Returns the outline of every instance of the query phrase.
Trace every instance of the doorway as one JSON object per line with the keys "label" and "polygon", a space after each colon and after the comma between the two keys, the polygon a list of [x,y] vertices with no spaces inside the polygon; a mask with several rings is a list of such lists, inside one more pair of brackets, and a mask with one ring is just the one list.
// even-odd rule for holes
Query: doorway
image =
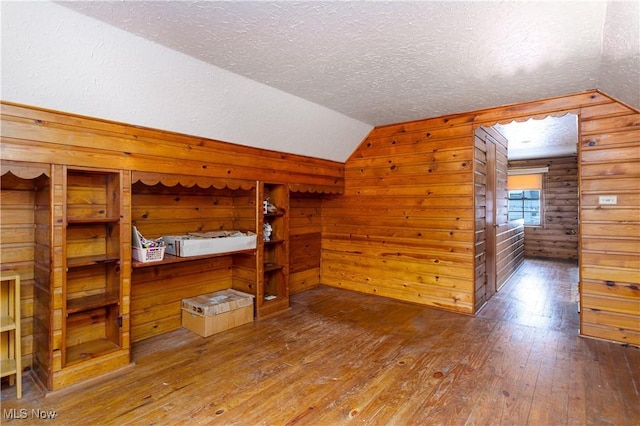
{"label": "doorway", "polygon": [[[475,156],[476,178],[475,195],[477,227],[476,232],[476,311],[486,303],[515,273],[526,258],[546,258],[578,262],[578,176],[577,169],[578,117],[574,114],[567,114],[561,117],[549,117],[484,127],[478,127],[475,131]],[[510,215],[510,191],[508,187],[509,169],[519,169],[534,168],[545,169],[539,194],[544,194],[538,202],[539,210],[530,216],[540,215],[542,220],[535,226],[525,226],[524,220],[513,219],[514,215]]]}
{"label": "doorway", "polygon": [[[547,116],[543,119],[533,119],[505,124],[497,124],[492,127],[507,139],[508,149],[507,153],[508,167],[507,198],[516,198],[508,207],[508,221],[524,216],[524,258],[545,258],[578,263],[578,217],[579,213],[578,168],[577,148],[578,144],[578,116],[574,114],[566,114],[560,117]],[[521,215],[514,212],[519,206],[524,207]],[[538,178],[527,181],[521,178],[525,176]],[[527,200],[517,200],[519,196]]]}
{"label": "doorway", "polygon": [[[526,258],[549,259],[578,262],[578,165],[577,158],[578,124],[577,115],[567,114],[562,117],[550,117],[477,128],[475,132],[476,167],[476,184],[475,193],[477,229],[476,242],[476,309],[482,307],[516,272]],[[510,201],[509,170],[544,169],[539,190],[538,211],[527,215],[542,218],[535,226],[525,226],[523,215],[519,220],[511,211],[517,203]],[[533,201],[526,206],[537,204]]]}

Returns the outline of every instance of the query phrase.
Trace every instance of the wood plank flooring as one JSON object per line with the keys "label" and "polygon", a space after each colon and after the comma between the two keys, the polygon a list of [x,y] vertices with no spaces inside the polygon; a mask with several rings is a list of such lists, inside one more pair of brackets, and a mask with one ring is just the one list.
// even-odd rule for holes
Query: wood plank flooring
{"label": "wood plank flooring", "polygon": [[475,318],[327,287],[320,287],[293,295],[291,311],[204,339],[184,329],[149,339],[134,346],[133,357],[136,365],[121,376],[44,396],[25,372],[24,399],[16,401],[14,388],[2,388],[2,424],[42,424],[37,415],[55,411],[57,417],[46,424],[139,425],[192,424],[259,425],[423,425],[440,424],[463,425],[565,425],[640,425],[640,349],[578,337],[577,288],[577,268],[571,264],[530,259]]}

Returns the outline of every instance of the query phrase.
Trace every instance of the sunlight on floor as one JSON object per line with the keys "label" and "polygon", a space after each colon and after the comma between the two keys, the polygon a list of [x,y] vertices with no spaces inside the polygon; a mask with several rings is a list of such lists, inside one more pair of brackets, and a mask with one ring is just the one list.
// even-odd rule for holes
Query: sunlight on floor
{"label": "sunlight on floor", "polygon": [[564,329],[568,327],[573,331],[577,329],[579,319],[578,304],[578,286],[577,265],[570,263],[560,263],[538,259],[526,259],[527,268],[521,268],[501,290],[492,303],[500,301],[509,305],[509,309],[502,319],[515,323],[539,328]]}

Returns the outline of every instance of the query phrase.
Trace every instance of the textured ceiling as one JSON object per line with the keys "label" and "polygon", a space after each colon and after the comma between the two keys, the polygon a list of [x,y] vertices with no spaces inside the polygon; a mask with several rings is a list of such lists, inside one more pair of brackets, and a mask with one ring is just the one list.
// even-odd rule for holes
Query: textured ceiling
{"label": "textured ceiling", "polygon": [[400,2],[313,2],[124,1],[112,2],[65,2],[68,7],[217,66],[322,105],[368,124],[380,125],[597,89],[606,6],[605,2],[430,2],[426,1]]}
{"label": "textured ceiling", "polygon": [[[618,81],[634,81],[637,77],[634,57],[624,76],[603,74],[603,47],[608,2],[600,1],[473,1],[469,2],[455,1],[283,1],[85,1],[58,3],[82,13],[224,69],[305,99],[374,126],[534,100],[601,88],[597,79],[602,75],[613,85]],[[629,41],[615,33],[615,21],[608,42],[627,51]],[[619,16],[624,16],[626,4],[617,8]]]}
{"label": "textured ceiling", "polygon": [[553,157],[567,155],[573,155],[577,154],[578,130],[578,123],[577,116],[573,114],[567,114],[561,117],[550,116],[543,119],[532,119],[522,122],[514,122],[506,124],[498,124],[493,127],[508,139],[508,150],[509,160],[515,160],[535,158]]}

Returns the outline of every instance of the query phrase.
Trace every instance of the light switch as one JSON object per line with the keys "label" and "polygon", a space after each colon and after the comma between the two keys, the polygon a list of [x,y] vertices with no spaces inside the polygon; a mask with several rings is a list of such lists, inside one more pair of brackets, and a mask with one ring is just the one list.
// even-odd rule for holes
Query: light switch
{"label": "light switch", "polygon": [[599,196],[599,204],[602,205],[613,205],[617,204],[617,196],[613,195],[608,195],[604,196]]}

